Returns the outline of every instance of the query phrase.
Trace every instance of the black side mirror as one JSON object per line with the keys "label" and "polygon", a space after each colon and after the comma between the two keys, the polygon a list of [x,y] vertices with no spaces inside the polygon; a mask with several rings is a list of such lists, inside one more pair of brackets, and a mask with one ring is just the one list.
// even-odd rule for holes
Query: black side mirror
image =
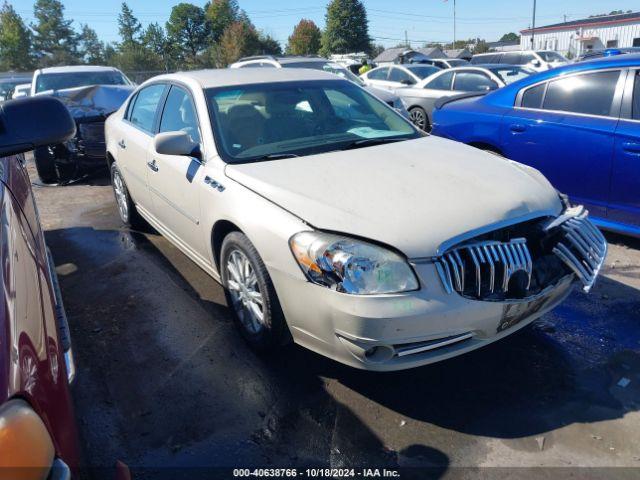
{"label": "black side mirror", "polygon": [[44,96],[15,99],[0,103],[0,156],[7,156],[31,150],[37,147],[61,143],[73,137],[76,131],[76,125],[67,108],[58,100],[52,97]]}
{"label": "black side mirror", "polygon": [[400,83],[404,85],[410,86],[415,84],[416,82],[410,79],[405,79],[400,82]]}

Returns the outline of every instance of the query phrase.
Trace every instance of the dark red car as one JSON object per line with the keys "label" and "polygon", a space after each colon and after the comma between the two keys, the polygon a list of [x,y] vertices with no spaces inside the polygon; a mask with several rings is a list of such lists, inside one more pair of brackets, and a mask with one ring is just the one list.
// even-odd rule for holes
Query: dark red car
{"label": "dark red car", "polygon": [[75,125],[66,108],[56,99],[44,97],[20,99],[0,103],[0,256],[2,297],[0,301],[0,479],[69,479],[77,469],[79,458],[78,440],[69,385],[75,373],[68,326],[52,259],[45,244],[29,179],[25,166],[23,152],[42,146],[68,140],[75,134]]}

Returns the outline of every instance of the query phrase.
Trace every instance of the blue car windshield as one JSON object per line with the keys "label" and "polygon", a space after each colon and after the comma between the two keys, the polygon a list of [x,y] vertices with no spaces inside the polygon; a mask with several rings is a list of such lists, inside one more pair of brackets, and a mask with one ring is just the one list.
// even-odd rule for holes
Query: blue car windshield
{"label": "blue car windshield", "polygon": [[340,80],[336,81],[309,81],[270,83],[208,89],[205,91],[217,144],[222,158],[229,163],[237,163],[309,155],[350,148],[358,148],[376,144],[418,138],[422,136],[410,122],[384,103],[351,82]]}

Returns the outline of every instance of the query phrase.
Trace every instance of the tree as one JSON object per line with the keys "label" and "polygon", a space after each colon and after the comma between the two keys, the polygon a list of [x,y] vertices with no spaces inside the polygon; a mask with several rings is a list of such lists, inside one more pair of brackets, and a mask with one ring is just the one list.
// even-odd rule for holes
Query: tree
{"label": "tree", "polygon": [[322,39],[322,46],[321,51],[323,55],[327,56],[333,53],[369,52],[371,48],[371,40],[368,33],[368,23],[366,10],[361,0],[332,0],[327,7],[326,20],[326,27]]}
{"label": "tree", "polygon": [[0,9],[0,69],[4,71],[9,70],[30,70],[33,66],[33,59],[31,49],[31,38],[30,33],[21,18],[16,12],[11,5],[5,2]]}
{"label": "tree", "polygon": [[482,39],[478,39],[475,44],[473,51],[474,54],[486,53],[490,50],[488,45],[486,41]]}
{"label": "tree", "polygon": [[316,54],[320,51],[322,32],[312,20],[302,19],[295,27],[290,37],[289,35],[286,51],[288,54],[295,55],[307,55]]}
{"label": "tree", "polygon": [[179,60],[186,66],[196,66],[198,59],[198,55],[206,46],[206,42],[208,35],[208,30],[203,9],[192,4],[186,3],[181,3],[173,7],[169,19],[166,24],[167,35],[170,43],[177,54]]}
{"label": "tree", "polygon": [[282,55],[282,48],[278,40],[277,40],[268,34],[260,33],[259,36],[259,40],[258,53],[268,55]]}
{"label": "tree", "polygon": [[164,30],[159,24],[154,22],[154,23],[149,24],[142,37],[142,42],[150,52],[158,58],[164,67],[164,71],[169,71],[172,67],[172,49]]}
{"label": "tree", "polygon": [[33,44],[35,52],[41,66],[48,66],[66,64],[72,64],[77,62],[77,37],[71,25],[73,21],[64,19],[64,6],[59,0],[36,0],[34,7],[34,15],[36,23],[31,25],[33,32]]}
{"label": "tree", "polygon": [[260,41],[259,36],[254,27],[243,22],[237,21],[227,27],[220,38],[218,47],[215,51],[216,55],[215,62],[217,67],[226,67],[240,58],[244,56],[251,55],[259,51],[260,45]]}
{"label": "tree", "polygon": [[123,2],[121,8],[121,12],[118,16],[119,33],[122,40],[120,44],[120,49],[126,49],[134,46],[140,44],[140,35],[142,30],[142,26],[129,7],[126,2]]}
{"label": "tree", "polygon": [[96,65],[103,64],[105,59],[104,50],[104,44],[99,40],[96,32],[86,24],[84,24],[78,38],[78,52],[80,60],[88,64]]}
{"label": "tree", "polygon": [[385,48],[383,45],[379,44],[375,44],[374,46],[373,44],[370,53],[370,58],[374,59],[378,56],[383,52],[384,52]]}
{"label": "tree", "polygon": [[519,42],[520,40],[520,36],[515,33],[511,32],[506,34],[505,34],[501,37],[499,41],[502,42]]}
{"label": "tree", "polygon": [[211,36],[214,42],[218,42],[221,38],[225,30],[232,24],[240,20],[240,15],[243,14],[240,10],[237,0],[214,0],[204,6],[205,14]]}

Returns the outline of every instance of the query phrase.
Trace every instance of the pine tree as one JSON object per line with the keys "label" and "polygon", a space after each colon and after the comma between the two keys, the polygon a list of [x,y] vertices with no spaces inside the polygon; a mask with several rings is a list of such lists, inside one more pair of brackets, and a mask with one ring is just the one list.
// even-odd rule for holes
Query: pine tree
{"label": "pine tree", "polygon": [[31,35],[21,18],[16,12],[11,5],[5,2],[0,9],[0,71],[15,70],[19,71],[33,69],[33,58],[31,48]]}
{"label": "pine tree", "polygon": [[72,20],[64,19],[64,6],[59,0],[36,0],[34,7],[34,15],[36,22],[31,25],[33,32],[33,46],[40,65],[45,66],[72,64],[79,62],[77,51],[77,37],[72,27]]}
{"label": "pine tree", "polygon": [[361,0],[332,0],[327,7],[326,20],[326,25],[322,40],[322,54],[327,56],[334,53],[344,54],[354,52],[369,52],[371,48],[371,40],[368,33],[368,22],[366,10]]}

